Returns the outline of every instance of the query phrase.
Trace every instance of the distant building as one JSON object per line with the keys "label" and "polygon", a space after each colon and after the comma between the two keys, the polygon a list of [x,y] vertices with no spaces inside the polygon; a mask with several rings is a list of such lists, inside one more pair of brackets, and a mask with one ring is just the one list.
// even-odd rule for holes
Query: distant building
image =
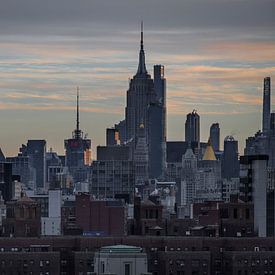
{"label": "distant building", "polygon": [[181,182],[178,186],[178,190],[177,194],[178,200],[177,199],[178,207],[179,208],[181,208],[181,212],[185,211],[185,212],[180,215],[184,217],[189,216],[190,218],[190,207],[192,203],[193,203],[196,196],[196,190],[197,178],[198,174],[197,159],[193,152],[191,148],[188,148],[182,158]]}
{"label": "distant building", "polygon": [[196,193],[195,200],[198,202],[203,202],[209,200],[221,200],[222,196],[221,166],[220,161],[216,159],[215,154],[212,147],[209,138],[208,144],[203,157],[203,160],[198,161],[197,183],[196,184]]}
{"label": "distant building", "polygon": [[40,217],[41,217],[39,204],[24,195],[23,197],[16,201],[10,201],[6,203],[7,212],[6,218],[3,222],[3,235],[7,237],[36,237],[40,236]]}
{"label": "distant building", "polygon": [[84,234],[91,236],[95,236],[99,235],[106,236],[124,236],[126,233],[126,220],[127,214],[125,210],[125,205],[119,200],[97,200],[93,199],[91,195],[82,193],[84,194],[76,195],[76,224],[82,229]]}
{"label": "distant building", "polygon": [[0,162],[5,162],[5,157],[0,147]]}
{"label": "distant building", "polygon": [[106,131],[106,146],[111,146],[118,145],[120,144],[119,135],[119,130],[114,128],[107,128]]}
{"label": "distant building", "polygon": [[125,160],[115,160],[107,160],[93,161],[91,168],[91,180],[90,189],[91,193],[97,198],[114,198],[118,195],[126,195],[131,201],[134,193],[135,180],[134,175],[134,168],[133,161]]}
{"label": "distant building", "polygon": [[125,161],[132,160],[132,149],[130,146],[124,145],[120,145],[122,146],[97,146],[97,161],[104,161],[109,160],[107,161],[114,160],[123,160]]}
{"label": "distant building", "polygon": [[[32,176],[32,168],[30,172],[31,177],[29,178],[34,178],[34,184],[33,189],[37,191],[39,191],[45,189],[46,185],[46,141],[44,140],[28,140],[27,145],[23,145],[20,149],[21,154],[25,157],[27,156],[29,159],[29,163],[28,165],[33,168],[35,174],[36,175]],[[20,161],[23,166],[22,162],[24,161],[27,162],[27,160],[21,159],[21,155],[18,155],[18,159],[11,162],[15,163],[20,160]],[[25,168],[28,169],[27,164],[26,164]],[[25,172],[28,173],[26,169]]]}
{"label": "distant building", "polygon": [[264,135],[267,135],[269,131],[270,127],[270,114],[271,96],[271,79],[270,77],[266,77],[264,78],[263,93],[263,105],[262,124],[262,131]]}
{"label": "distant building", "polygon": [[136,184],[140,185],[145,183],[145,181],[149,179],[149,162],[148,149],[148,145],[146,141],[146,135],[144,125],[142,122],[139,127],[139,129],[137,137],[137,142],[135,147],[134,156],[135,176],[135,180]]}
{"label": "distant building", "polygon": [[214,152],[216,152],[220,151],[220,130],[219,123],[213,123],[210,128],[210,141],[213,148]]}
{"label": "distant building", "polygon": [[8,157],[6,158],[7,162],[13,163],[12,164],[12,174],[20,176],[20,181],[25,187],[33,190],[35,189],[36,175],[36,170],[32,165],[32,160],[31,156],[24,155],[20,152],[17,156],[13,157]]}
{"label": "distant building", "polygon": [[[253,202],[254,206],[254,229],[256,233],[259,237],[263,237],[267,236],[267,212],[269,211],[267,208],[267,192],[268,172],[267,168],[268,162],[268,155],[254,155],[252,156],[241,156],[240,161],[240,197],[243,201],[248,202]],[[270,207],[274,208],[274,201],[272,206]]]}
{"label": "distant building", "polygon": [[49,194],[48,196],[49,200],[48,207],[49,207],[48,212],[48,217],[42,217],[41,220],[41,235],[61,235],[61,215],[62,197],[61,190],[55,189],[57,190],[49,190]]}
{"label": "distant building", "polygon": [[79,92],[77,92],[77,122],[76,129],[74,130],[72,138],[64,141],[64,144],[66,152],[66,165],[73,178],[74,182],[83,181],[87,180],[88,176],[88,171],[89,171],[88,167],[91,163],[91,140],[83,137],[83,133],[79,127]]}
{"label": "distant building", "polygon": [[115,245],[111,246],[107,246],[103,247],[97,252],[96,251],[94,260],[95,264],[95,275],[107,274],[118,275],[129,275],[133,274],[138,275],[149,275],[152,273],[148,273],[147,260],[147,254],[143,252],[143,249],[139,247],[124,245]]}
{"label": "distant building", "polygon": [[222,157],[222,178],[229,179],[234,178],[238,178],[240,169],[239,167],[238,152],[238,141],[236,140],[231,136],[227,136],[224,140],[224,149]]}
{"label": "distant building", "polygon": [[191,142],[197,142],[199,146],[200,140],[200,117],[196,111],[197,110],[193,110],[192,113],[189,113],[186,118],[185,127],[185,141],[190,143]]}
{"label": "distant building", "polygon": [[117,124],[114,125],[114,127],[117,131],[118,129],[120,144],[125,144],[126,140],[126,122],[127,121],[123,120],[121,121]]}
{"label": "distant building", "polygon": [[1,163],[0,161],[0,190],[4,201],[8,201],[12,199],[13,197],[13,186],[12,169],[12,165],[11,163],[3,162]]}

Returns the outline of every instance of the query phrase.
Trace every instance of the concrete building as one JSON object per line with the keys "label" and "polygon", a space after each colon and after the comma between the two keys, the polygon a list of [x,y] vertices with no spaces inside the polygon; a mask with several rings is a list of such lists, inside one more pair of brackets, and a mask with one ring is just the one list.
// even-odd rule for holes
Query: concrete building
{"label": "concrete building", "polygon": [[[267,168],[268,162],[268,155],[254,155],[252,156],[241,156],[240,161],[240,196],[243,201],[248,202],[253,202],[254,206],[254,229],[256,233],[259,237],[263,237],[267,236],[267,190],[268,172]],[[274,204],[272,206],[274,209]]]}
{"label": "concrete building", "polygon": [[107,198],[114,198],[118,195],[124,195],[128,197],[128,200],[132,200],[134,192],[135,185],[134,168],[133,161],[125,160],[102,160],[100,161],[93,161],[91,168],[91,174],[90,191],[95,197],[100,199]]}
{"label": "concrete building", "polygon": [[61,215],[62,197],[61,190],[56,189],[58,190],[49,190],[48,194],[49,200],[48,206],[49,208],[48,213],[48,217],[42,217],[41,220],[41,235],[61,235]]}
{"label": "concrete building", "polygon": [[94,261],[95,265],[95,275],[107,274],[118,275],[133,275],[131,274],[140,275],[149,275],[152,273],[148,273],[147,254],[143,252],[142,248],[134,246],[122,245],[114,245],[112,246],[108,246],[102,247],[99,251],[95,253]]}

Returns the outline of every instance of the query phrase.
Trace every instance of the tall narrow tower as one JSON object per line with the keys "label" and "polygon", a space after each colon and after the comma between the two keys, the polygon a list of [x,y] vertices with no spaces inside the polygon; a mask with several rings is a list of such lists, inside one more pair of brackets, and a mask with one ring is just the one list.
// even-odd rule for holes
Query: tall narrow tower
{"label": "tall narrow tower", "polygon": [[77,86],[77,94],[76,117],[76,128],[72,134],[72,138],[65,140],[64,144],[66,152],[66,164],[72,176],[73,176],[74,182],[82,181],[86,180],[88,175],[87,170],[91,162],[91,140],[83,137],[83,133],[80,129],[79,124],[80,124],[79,119],[79,89]]}
{"label": "tall narrow tower", "polygon": [[139,62],[137,72],[133,78],[131,79],[127,93],[127,105],[125,110],[126,118],[126,143],[132,140],[136,140],[140,125],[143,121],[145,133],[146,141],[148,143],[148,115],[147,110],[150,103],[155,100],[154,84],[153,80],[147,71],[145,61],[145,56],[143,38],[143,25],[141,22],[140,50],[139,53]]}
{"label": "tall narrow tower", "polygon": [[263,107],[262,126],[262,131],[265,135],[266,134],[269,132],[270,126],[270,97],[271,81],[270,77],[266,77],[264,78],[263,95]]}

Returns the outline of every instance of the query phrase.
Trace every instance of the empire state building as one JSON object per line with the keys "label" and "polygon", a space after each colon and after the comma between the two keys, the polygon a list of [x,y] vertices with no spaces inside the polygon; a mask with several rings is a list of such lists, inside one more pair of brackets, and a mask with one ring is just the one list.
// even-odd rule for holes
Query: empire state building
{"label": "empire state building", "polygon": [[133,78],[131,79],[127,93],[127,104],[125,112],[126,114],[126,139],[128,142],[136,139],[138,132],[139,127],[142,122],[144,124],[145,130],[146,139],[148,142],[148,112],[147,110],[150,103],[155,100],[154,84],[153,80],[147,71],[145,61],[145,55],[143,41],[143,27],[141,27],[141,36],[139,57],[139,61],[138,68],[137,72]]}
{"label": "empire state building", "polygon": [[[146,68],[144,47],[143,42],[143,25],[141,25],[141,33],[139,57],[139,62],[137,72],[130,81],[128,90],[127,91],[127,105],[125,109],[126,131],[126,142],[129,144],[137,151],[136,145],[137,147],[140,130],[140,125],[143,125],[143,131],[144,135],[143,140],[143,145],[148,148],[144,148],[144,152],[148,152],[149,156],[148,163],[149,178],[157,178],[162,177],[165,169],[166,157],[166,80],[164,77],[164,67],[161,65],[154,65],[154,79],[152,79]],[[138,151],[140,152],[140,147]]]}

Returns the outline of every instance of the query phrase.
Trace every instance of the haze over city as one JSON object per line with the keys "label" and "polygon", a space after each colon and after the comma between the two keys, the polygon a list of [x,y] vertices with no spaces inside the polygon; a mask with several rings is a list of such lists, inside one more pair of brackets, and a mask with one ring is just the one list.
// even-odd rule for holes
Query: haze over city
{"label": "haze over city", "polygon": [[242,152],[245,138],[254,134],[261,126],[262,89],[264,77],[269,76],[273,77],[275,72],[275,39],[274,35],[275,19],[275,1],[262,0],[238,1],[219,0],[171,1],[128,1],[124,0],[108,1],[82,1],[61,0],[57,1],[13,0],[1,3],[0,16],[0,125],[1,148],[7,156],[16,154],[20,145],[30,139],[47,139],[47,145],[60,153],[64,153],[63,142],[65,138],[70,137],[75,125],[75,106],[76,86],[80,86],[80,128],[92,138],[93,148],[105,142],[105,129],[123,119],[128,79],[136,73],[138,62],[140,20],[144,20],[144,46],[148,71],[152,75],[153,64],[164,64],[167,87],[168,140],[183,140],[185,116],[195,108],[201,117],[201,141],[207,141],[209,134],[209,127],[214,122],[220,122],[222,140],[226,135],[233,134],[238,141]]}

